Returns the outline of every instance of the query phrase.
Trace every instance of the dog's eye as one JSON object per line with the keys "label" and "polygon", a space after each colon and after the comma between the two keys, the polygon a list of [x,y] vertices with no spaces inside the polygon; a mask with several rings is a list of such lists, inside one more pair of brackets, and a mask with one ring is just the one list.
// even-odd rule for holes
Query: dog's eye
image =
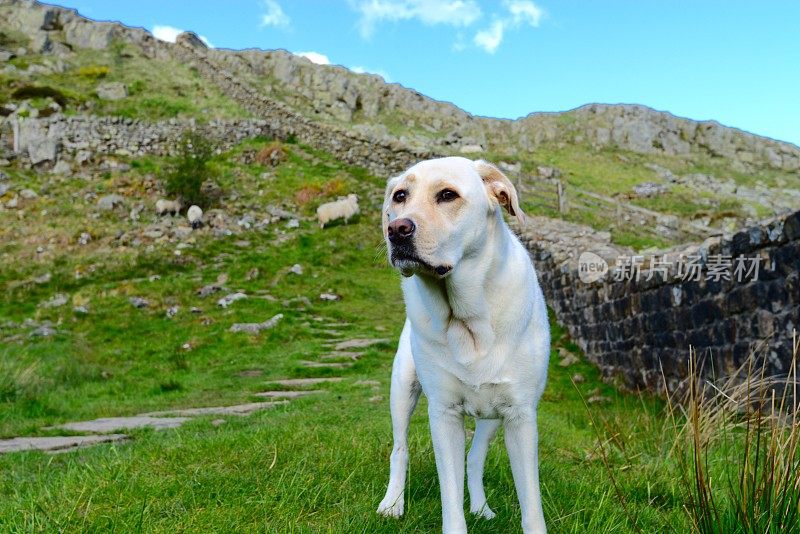
{"label": "dog's eye", "polygon": [[404,190],[397,190],[393,195],[393,201],[397,203],[402,203],[406,200],[407,196],[407,192]]}
{"label": "dog's eye", "polygon": [[450,189],[442,189],[437,195],[437,202],[441,203],[442,202],[450,202],[460,197],[459,196],[458,193]]}

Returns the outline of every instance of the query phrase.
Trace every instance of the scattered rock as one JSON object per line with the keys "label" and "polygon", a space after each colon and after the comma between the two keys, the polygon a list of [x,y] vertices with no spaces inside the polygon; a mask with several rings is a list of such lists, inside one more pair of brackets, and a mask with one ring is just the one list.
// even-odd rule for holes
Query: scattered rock
{"label": "scattered rock", "polygon": [[26,188],[19,191],[19,196],[23,198],[23,199],[30,200],[35,199],[39,196],[35,191]]}
{"label": "scattered rock", "polygon": [[368,339],[353,339],[340,342],[336,344],[334,348],[338,351],[350,349],[355,348],[363,348],[371,346],[377,344],[386,343],[390,341],[387,339]]}
{"label": "scattered rock", "polygon": [[224,419],[215,419],[211,421],[212,426],[216,427],[221,426],[221,425],[226,423],[226,420]]}
{"label": "scattered rock", "polygon": [[72,170],[71,166],[67,161],[63,160],[59,160],[50,171],[52,175],[53,174],[66,176],[70,176],[72,174]]}
{"label": "scattered rock", "polygon": [[571,379],[576,384],[585,382],[585,377],[581,373],[577,373],[573,375],[572,375]]}
{"label": "scattered rock", "polygon": [[279,321],[283,318],[283,314],[278,313],[270,319],[261,323],[237,323],[231,326],[229,330],[231,332],[243,332],[252,334],[256,334],[264,330],[270,329],[276,326]]}
{"label": "scattered rock", "polygon": [[59,293],[50,298],[50,299],[39,304],[39,308],[53,308],[60,307],[66,304],[69,300],[69,296],[63,293]]}
{"label": "scattered rock", "polygon": [[289,272],[298,275],[302,275],[303,273],[303,269],[301,265],[299,264],[295,264],[290,268]]}
{"label": "scattered rock", "polygon": [[30,332],[29,337],[33,338],[38,337],[53,337],[58,333],[56,329],[51,326],[47,324],[42,324],[44,325],[39,326]]}
{"label": "scattered rock", "polygon": [[258,268],[251,268],[246,275],[245,280],[250,281],[254,280],[258,278],[260,274],[260,272]]}
{"label": "scattered rock", "polygon": [[256,393],[253,395],[257,397],[272,398],[297,398],[309,395],[315,394],[324,393],[324,390],[296,390],[292,391],[268,391]]}
{"label": "scattered rock", "polygon": [[92,240],[91,235],[87,232],[82,232],[78,240],[78,244],[81,245],[86,245]]}
{"label": "scattered rock", "polygon": [[129,300],[130,304],[134,306],[135,308],[140,309],[147,308],[149,305],[149,301],[142,297],[130,297]]}
{"label": "scattered rock", "polygon": [[557,168],[546,166],[537,166],[537,173],[540,178],[547,179],[555,179],[561,177],[561,171]]}
{"label": "scattered rock", "polygon": [[67,436],[37,437],[20,437],[9,439],[0,440],[0,454],[4,453],[17,452],[31,450],[36,450],[56,452],[64,452],[81,447],[100,443],[117,442],[127,439],[127,436],[122,434],[107,434],[105,435]]}
{"label": "scattered rock", "polygon": [[123,99],[128,96],[128,89],[122,82],[105,82],[97,85],[96,92],[97,96],[102,100],[106,100],[115,101]]}
{"label": "scattered rock", "polygon": [[225,296],[217,301],[217,304],[219,307],[226,308],[234,302],[247,298],[246,294],[241,292],[237,292]]}
{"label": "scattered rock", "polygon": [[380,386],[380,382],[376,380],[359,380],[353,383],[356,385],[374,387]]}
{"label": "scattered rock", "polygon": [[287,230],[288,229],[292,229],[297,228],[301,225],[297,219],[291,219],[286,225]]}
{"label": "scattered rock", "polygon": [[137,417],[154,418],[158,420],[164,416],[177,416],[172,419],[181,419],[185,421],[186,417],[208,415],[236,415],[240,416],[247,415],[255,411],[266,409],[279,405],[286,404],[287,401],[279,401],[261,402],[229,406],[224,406],[182,409],[166,410],[146,413]]}
{"label": "scattered rock", "polygon": [[459,152],[462,154],[470,154],[483,152],[484,148],[480,145],[476,144],[471,144],[467,145],[460,146]]}
{"label": "scattered rock", "polygon": [[351,367],[354,364],[347,362],[321,362],[305,361],[301,361],[300,364],[307,368],[318,368],[322,369],[326,368],[331,369],[343,369]]}
{"label": "scattered rock", "polygon": [[34,137],[28,141],[28,154],[32,165],[37,165],[44,162],[51,161],[56,161],[59,147],[59,144],[56,140],[45,137]]}
{"label": "scattered rock", "polygon": [[74,308],[73,306],[73,311],[75,314],[82,315],[86,315],[90,312],[86,306],[75,306]]}
{"label": "scattered rock", "polygon": [[105,211],[109,211],[124,205],[124,198],[117,194],[111,194],[103,196],[98,199],[97,204],[98,208]]}
{"label": "scattered rock", "polygon": [[298,387],[318,385],[319,384],[333,382],[338,382],[342,381],[342,377],[325,377],[321,378],[305,378],[283,379],[268,382],[271,384],[276,384],[288,387]]}
{"label": "scattered rock", "polygon": [[52,279],[52,275],[49,271],[45,273],[36,277],[33,279],[34,283],[41,285],[47,283]]}
{"label": "scattered rock", "polygon": [[559,352],[562,357],[558,365],[562,367],[567,367],[579,362],[580,360],[573,354],[567,351],[560,348]]}
{"label": "scattered rock", "polygon": [[327,301],[336,301],[341,300],[341,296],[333,293],[323,293],[319,295],[320,300]]}
{"label": "scattered rock", "polygon": [[653,182],[645,182],[634,185],[633,192],[639,197],[646,198],[659,195],[667,192],[668,188],[667,186]]}
{"label": "scattered rock", "polygon": [[166,313],[166,317],[169,318],[175,317],[179,312],[180,309],[179,306],[172,306],[167,308]]}
{"label": "scattered rock", "polygon": [[154,414],[144,414],[136,416],[124,417],[99,418],[94,420],[68,423],[51,427],[45,427],[49,429],[55,428],[80,432],[96,432],[100,433],[113,432],[125,429],[133,429],[149,427],[159,430],[179,427],[189,419],[185,417],[154,417],[155,411]]}
{"label": "scattered rock", "polygon": [[221,285],[214,284],[211,284],[204,286],[195,292],[197,295],[204,298],[209,296],[222,290],[223,289]]}
{"label": "scattered rock", "polygon": [[592,396],[591,396],[587,399],[587,403],[592,404],[598,403],[600,404],[607,403],[611,402],[611,399],[607,397],[600,395],[594,395]]}

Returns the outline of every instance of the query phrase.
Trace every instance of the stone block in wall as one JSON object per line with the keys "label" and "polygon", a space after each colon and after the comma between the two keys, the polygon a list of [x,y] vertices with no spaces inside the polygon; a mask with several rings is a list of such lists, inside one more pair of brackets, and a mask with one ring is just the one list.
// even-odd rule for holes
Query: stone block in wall
{"label": "stone block in wall", "polygon": [[798,211],[788,217],[784,219],[784,223],[783,230],[787,240],[796,240],[800,239],[800,211]]}

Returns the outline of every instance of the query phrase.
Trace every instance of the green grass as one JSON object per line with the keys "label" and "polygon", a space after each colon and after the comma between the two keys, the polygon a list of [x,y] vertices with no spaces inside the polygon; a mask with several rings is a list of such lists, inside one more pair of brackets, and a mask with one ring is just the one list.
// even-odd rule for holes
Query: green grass
{"label": "green grass", "polygon": [[[42,427],[69,421],[166,409],[251,402],[269,379],[334,374],[303,369],[299,362],[323,354],[330,337],[317,322],[343,323],[344,338],[377,337],[393,340],[374,347],[321,396],[294,400],[290,404],[213,426],[210,417],[198,418],[178,430],[131,432],[131,441],[52,456],[34,451],[0,456],[0,531],[157,531],[436,532],[440,523],[439,495],[424,400],[413,420],[406,517],[398,521],[382,519],[373,513],[385,490],[391,441],[388,392],[394,343],[402,325],[403,306],[398,275],[387,267],[378,230],[378,211],[383,181],[305,147],[288,145],[289,157],[265,183],[261,166],[235,164],[238,154],[264,145],[257,139],[215,159],[223,190],[239,192],[238,211],[258,211],[268,204],[281,204],[306,216],[340,189],[360,195],[363,214],[356,223],[320,230],[312,219],[285,235],[285,221],[225,239],[197,233],[193,245],[175,257],[173,244],[135,249],[113,246],[111,236],[131,223],[111,213],[90,219],[91,203],[71,202],[89,190],[115,191],[123,183],[147,203],[139,181],[167,165],[159,157],[140,160],[124,178],[114,173],[96,182],[69,180],[48,184],[53,196],[32,201],[22,222],[3,211],[0,220],[9,236],[0,252],[9,268],[1,271],[0,324],[32,318],[52,321],[60,333],[52,339],[28,338],[26,329],[0,329],[0,437],[54,434]],[[555,347],[578,350],[555,324],[551,376],[540,408],[541,474],[546,518],[551,532],[633,532],[629,512],[642,531],[687,530],[682,493],[663,459],[665,445],[649,432],[661,403],[626,394],[600,382],[597,371],[586,362],[561,369]],[[489,502],[499,516],[490,523],[469,518],[471,532],[516,532],[520,518],[507,457],[499,437],[489,452],[486,480]],[[251,297],[222,310],[215,305],[217,296],[201,299],[194,290],[227,272],[231,290],[245,290]],[[641,447],[607,444],[605,427],[598,433],[580,397],[604,395],[609,402],[591,405],[595,419],[620,427],[607,435],[644,435]],[[257,336],[227,332],[233,322],[262,321],[279,312],[286,316],[276,328]],[[36,243],[68,235],[71,241],[51,253],[33,253]],[[37,307],[58,291],[71,295],[70,304],[60,308]],[[83,247],[74,246],[75,231],[91,225],[94,241]],[[602,449],[627,502],[627,514],[609,480]],[[295,192],[308,186],[319,195],[301,206]],[[148,310],[133,309],[129,296],[142,296],[151,301]],[[343,297],[337,302],[320,302],[317,295],[330,289]],[[18,171],[18,178],[42,185],[48,179]],[[88,317],[71,312],[77,302],[90,308]],[[354,384],[359,379],[378,380],[378,389]],[[286,272],[296,262],[305,268],[302,277]],[[587,379],[575,388],[569,378],[578,371]],[[30,280],[48,271],[51,281],[38,285]],[[165,309],[176,304],[182,310],[168,320]],[[296,297],[308,297],[312,305],[305,310]],[[254,267],[261,273],[254,281],[245,278]],[[246,249],[235,244],[243,238],[251,243]]]}

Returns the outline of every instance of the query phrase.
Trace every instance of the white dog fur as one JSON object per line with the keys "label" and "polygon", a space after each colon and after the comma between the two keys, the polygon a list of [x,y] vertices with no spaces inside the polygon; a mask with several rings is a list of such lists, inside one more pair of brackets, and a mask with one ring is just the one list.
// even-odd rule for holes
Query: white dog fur
{"label": "white dog fur", "polygon": [[501,171],[486,162],[452,157],[422,161],[388,182],[382,216],[390,263],[403,274],[402,285],[406,308],[406,319],[393,365],[390,398],[394,445],[390,462],[390,482],[377,512],[387,516],[402,516],[404,509],[404,490],[408,461],[407,434],[409,422],[421,390],[428,399],[429,420],[441,492],[444,533],[467,532],[463,510],[465,457],[464,415],[476,417],[476,430],[466,462],[471,512],[486,518],[495,517],[486,500],[482,478],[487,449],[501,422],[522,514],[523,532],[534,533],[546,532],[539,487],[537,406],[545,385],[550,347],[550,329],[544,300],[530,256],[502,219],[503,208],[524,223],[515,187]]}

